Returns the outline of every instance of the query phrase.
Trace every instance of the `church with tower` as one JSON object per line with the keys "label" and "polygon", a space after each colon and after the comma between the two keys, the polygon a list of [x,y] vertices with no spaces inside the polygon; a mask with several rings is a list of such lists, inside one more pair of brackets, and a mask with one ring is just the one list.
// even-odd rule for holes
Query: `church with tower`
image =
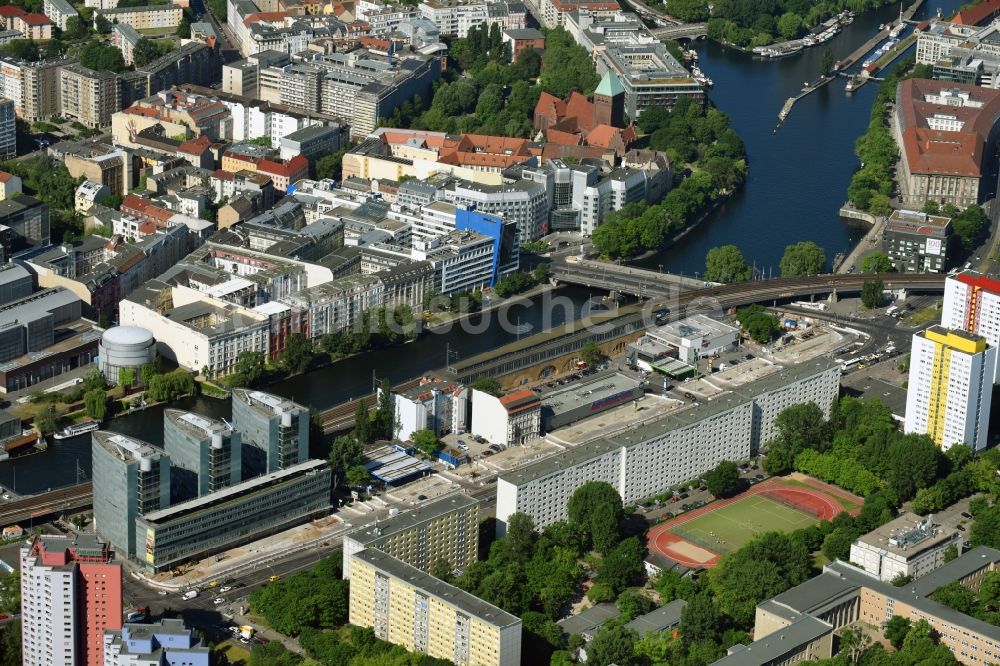
{"label": "church with tower", "polygon": [[545,140],[544,157],[549,158],[575,157],[579,159],[590,157],[605,159],[611,154],[621,159],[637,137],[634,126],[625,118],[625,90],[616,74],[609,70],[603,77],[592,95],[588,97],[574,90],[564,101],[546,92],[542,92],[534,111],[533,121],[538,140]]}

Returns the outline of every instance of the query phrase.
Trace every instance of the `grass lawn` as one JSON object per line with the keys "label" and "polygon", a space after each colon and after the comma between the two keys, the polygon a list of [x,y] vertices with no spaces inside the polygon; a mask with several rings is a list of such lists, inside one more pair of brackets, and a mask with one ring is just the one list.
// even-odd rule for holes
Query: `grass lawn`
{"label": "grass lawn", "polygon": [[677,535],[720,554],[725,554],[737,550],[749,541],[755,534],[768,531],[790,532],[807,527],[818,522],[816,518],[763,496],[755,495],[736,502],[726,507],[703,514],[670,530]]}
{"label": "grass lawn", "polygon": [[174,35],[176,31],[177,27],[164,27],[162,28],[154,28],[137,30],[141,35],[147,37],[157,37]]}
{"label": "grass lawn", "polygon": [[942,311],[942,307],[933,306],[931,307],[918,310],[904,317],[903,321],[912,326],[925,326],[940,321]]}
{"label": "grass lawn", "polygon": [[243,647],[229,642],[227,642],[220,645],[216,648],[216,652],[225,655],[230,665],[237,666],[248,663],[250,656],[250,652]]}

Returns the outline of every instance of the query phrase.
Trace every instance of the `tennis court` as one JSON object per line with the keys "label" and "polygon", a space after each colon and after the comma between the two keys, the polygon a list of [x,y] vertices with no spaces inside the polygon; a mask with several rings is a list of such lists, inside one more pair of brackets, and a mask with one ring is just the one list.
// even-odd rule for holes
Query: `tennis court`
{"label": "tennis court", "polygon": [[761,494],[756,494],[744,498],[676,525],[669,527],[670,532],[691,542],[720,554],[725,554],[736,550],[749,541],[755,534],[770,531],[790,532],[818,523],[817,517],[790,507]]}

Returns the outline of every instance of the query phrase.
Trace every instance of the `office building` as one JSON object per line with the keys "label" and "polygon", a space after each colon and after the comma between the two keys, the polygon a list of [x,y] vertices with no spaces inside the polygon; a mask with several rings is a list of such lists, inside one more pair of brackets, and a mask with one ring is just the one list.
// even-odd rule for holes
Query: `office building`
{"label": "office building", "polygon": [[343,537],[343,578],[350,579],[351,556],[365,549],[374,549],[392,556],[427,574],[437,561],[446,560],[454,571],[460,571],[477,560],[479,543],[479,502],[464,494],[454,494],[424,503],[413,509],[356,529]]}
{"label": "office building", "polygon": [[328,126],[316,125],[297,130],[282,137],[280,143],[280,156],[282,160],[288,161],[297,155],[301,155],[311,162],[325,155],[335,153],[347,144],[347,131],[338,124]]}
{"label": "office building", "polygon": [[454,662],[458,666],[518,666],[521,662],[521,620],[514,616],[460,589],[431,576],[389,555],[373,549],[366,549],[351,556],[349,620],[351,624],[373,629],[376,637],[413,651]]}
{"label": "office building", "polygon": [[898,83],[896,105],[890,124],[901,153],[897,175],[902,205],[919,208],[928,201],[953,204],[961,209],[979,201],[984,160],[994,149],[997,125],[996,120],[1000,115],[1000,91],[951,82],[920,79],[909,79]]}
{"label": "office building", "polygon": [[[682,97],[690,98],[696,105],[701,105],[705,98],[705,88],[692,78],[690,73],[669,53],[660,41],[648,44],[630,45],[610,44],[595,54],[595,63],[598,74],[603,75],[612,71],[625,93],[624,111],[628,118],[636,120],[644,109],[651,106],[671,108]],[[611,92],[616,92],[617,88],[613,87]],[[555,0],[542,0],[548,3]]]}
{"label": "office building", "polygon": [[[1000,281],[973,271],[965,270],[946,278],[941,318],[941,325],[947,329],[961,330],[983,337],[990,346],[1000,348]],[[1000,375],[997,375],[994,382],[1000,382]]]}
{"label": "office building", "polygon": [[620,5],[614,0],[540,0],[541,20],[542,26],[550,29],[560,26],[565,25],[566,19],[571,13],[586,10],[597,16],[611,15],[621,10]]}
{"label": "office building", "polygon": [[210,650],[195,631],[187,628],[182,619],[164,618],[153,624],[124,624],[120,630],[107,630],[104,635],[104,666],[210,666]]}
{"label": "office building", "polygon": [[118,385],[122,376],[122,371],[131,372],[133,384],[143,384],[142,368],[155,362],[156,342],[152,334],[144,328],[132,326],[114,326],[103,332],[99,346],[99,367],[107,382],[112,385]]}
{"label": "office building", "polygon": [[[361,139],[374,130],[381,118],[390,117],[396,109],[417,95],[424,99],[430,99],[432,84],[440,78],[441,58],[426,56],[404,49],[388,54],[364,48],[356,48],[347,52],[314,53],[305,58],[298,57],[292,62],[280,62],[272,65],[250,58],[247,65],[236,68],[228,66],[229,91],[247,90],[255,80],[259,98],[310,114],[320,113],[349,125],[352,139]],[[290,51],[295,54],[305,49]]]}
{"label": "office building", "polygon": [[113,115],[121,109],[118,78],[114,73],[105,71],[96,71],[77,64],[60,67],[60,115],[77,121],[90,128],[110,127]]}
{"label": "office building", "polygon": [[122,624],[122,565],[115,562],[108,543],[100,541],[94,534],[81,533],[72,536],[44,535],[36,537],[20,548],[22,660],[24,666],[104,666],[103,643],[104,631],[119,629]]}
{"label": "office building", "polygon": [[894,209],[889,216],[883,235],[884,243],[890,260],[897,271],[911,273],[940,273],[946,269],[952,236],[952,228],[951,219],[943,216],[931,215],[917,211]]}
{"label": "office building", "polygon": [[945,564],[945,551],[950,547],[954,547],[959,555],[962,553],[964,537],[960,531],[934,523],[931,515],[924,517],[909,512],[858,538],[851,546],[849,560],[883,581],[890,582],[899,577],[919,578]]}
{"label": "office building", "polygon": [[244,476],[248,478],[285,469],[306,462],[309,452],[309,409],[286,398],[263,392],[239,388],[232,391],[232,426],[241,433],[244,456]]}
{"label": "office building", "polygon": [[777,666],[805,660],[830,659],[833,651],[833,633],[852,623],[867,625],[882,631],[893,616],[899,616],[914,623],[922,620],[928,623],[942,645],[947,647],[959,662],[968,666],[983,666],[1000,658],[1000,630],[997,626],[957,611],[931,599],[930,595],[939,588],[955,582],[974,592],[978,590],[985,574],[998,568],[1000,552],[991,548],[979,547],[898,588],[856,566],[840,561],[827,564],[821,574],[757,605],[752,644],[732,646],[727,655],[710,666]]}
{"label": "office building", "polygon": [[437,378],[423,378],[417,386],[393,395],[399,428],[395,436],[402,441],[408,441],[417,430],[430,430],[439,436],[452,432],[461,433],[468,430],[467,415],[469,403],[469,389],[459,384]]}
{"label": "office building", "polygon": [[527,513],[539,528],[565,518],[567,502],[573,491],[587,481],[596,480],[607,482],[617,489],[626,505],[654,495],[706,472],[723,460],[743,460],[755,455],[774,434],[774,421],[781,411],[793,405],[814,401],[827,415],[839,393],[840,366],[821,358],[784,369],[706,403],[653,419],[619,434],[583,443],[556,456],[501,475],[497,487],[497,518],[501,525],[515,512]]}
{"label": "office building", "polygon": [[986,449],[992,387],[995,380],[997,348],[989,345],[984,337],[961,330],[948,329],[941,326],[932,326],[926,330],[915,334],[912,339],[905,419],[905,432],[927,434],[945,450],[955,444],[966,444],[974,450]]}
{"label": "office building", "polygon": [[241,482],[242,459],[241,444],[241,434],[222,421],[175,409],[166,409],[164,413],[164,449],[171,462],[171,502],[175,503],[206,495]]}
{"label": "office building", "polygon": [[513,1],[486,2],[485,0],[425,0],[418,5],[422,16],[435,24],[440,35],[461,38],[466,38],[470,29],[485,26],[498,25],[501,31],[525,29],[526,13],[523,3]]}
{"label": "office building", "polygon": [[274,534],[327,514],[330,508],[331,486],[331,470],[324,460],[309,460],[217,491],[207,495],[139,516],[136,520],[137,559],[150,571],[160,571]]}
{"label": "office building", "polygon": [[163,451],[137,439],[105,431],[97,431],[92,434],[92,479],[95,490],[93,501],[95,529],[97,533],[107,539],[112,548],[123,558],[136,555],[136,519],[141,515],[168,507],[170,500],[170,461]]}
{"label": "office building", "polygon": [[626,353],[629,363],[647,371],[652,371],[652,366],[642,353],[651,347],[655,347],[663,352],[659,356],[674,358],[686,364],[695,364],[699,359],[734,349],[738,343],[740,329],[702,314],[695,314],[680,320],[650,329],[635,343],[630,344]]}
{"label": "office building", "polygon": [[549,432],[643,397],[644,393],[643,383],[639,380],[614,370],[610,370],[596,373],[579,381],[573,381],[564,386],[558,384],[551,389],[539,387],[541,394],[541,424],[543,432]]}
{"label": "office building", "polygon": [[537,393],[529,389],[520,389],[498,397],[478,390],[472,390],[472,433],[483,438],[492,443],[508,446],[518,445],[541,435],[541,402]]}
{"label": "office building", "polygon": [[15,105],[13,100],[2,98],[0,101],[0,157],[5,158],[10,158],[16,156],[16,120]]}
{"label": "office building", "polygon": [[231,374],[241,352],[257,352],[268,353],[269,331],[269,318],[265,315],[241,306],[221,300],[187,287],[165,285],[157,280],[150,280],[119,303],[120,324],[140,326],[152,332],[157,341],[158,353],[188,369],[214,377]]}
{"label": "office building", "polygon": [[49,245],[50,239],[50,220],[48,204],[26,194],[15,198],[0,201],[0,225],[10,228],[11,232],[11,250],[16,252],[26,248]]}

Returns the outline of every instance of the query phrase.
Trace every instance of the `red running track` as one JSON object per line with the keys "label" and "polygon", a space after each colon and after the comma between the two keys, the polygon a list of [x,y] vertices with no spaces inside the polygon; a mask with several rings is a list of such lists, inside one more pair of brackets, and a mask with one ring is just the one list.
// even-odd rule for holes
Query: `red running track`
{"label": "red running track", "polygon": [[[720,554],[675,535],[670,530],[703,515],[726,507],[749,497],[761,495],[816,516],[818,520],[830,520],[845,509],[832,495],[859,503],[863,500],[838,489],[822,489],[786,484],[779,478],[771,478],[753,486],[746,491],[734,497],[715,501],[687,512],[653,527],[647,534],[647,546],[651,551],[656,552],[689,568],[711,568],[719,562]],[[710,553],[711,557],[704,559],[695,559],[680,551],[689,551],[695,549]]]}

